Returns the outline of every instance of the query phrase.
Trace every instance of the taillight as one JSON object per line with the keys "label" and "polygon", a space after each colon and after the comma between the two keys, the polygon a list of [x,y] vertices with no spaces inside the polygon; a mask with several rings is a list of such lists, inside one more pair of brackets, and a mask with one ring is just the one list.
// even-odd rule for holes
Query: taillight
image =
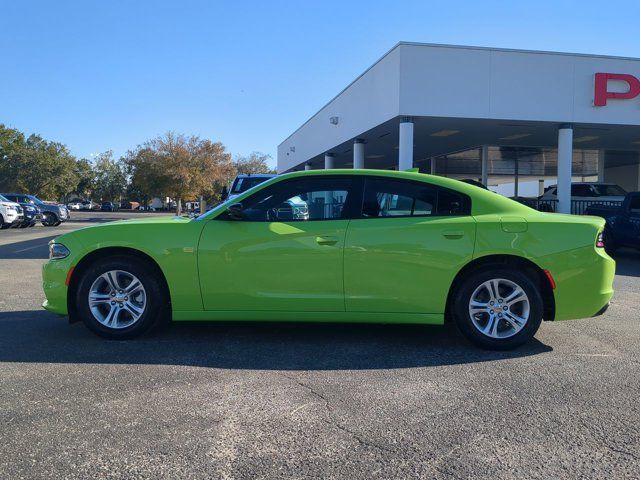
{"label": "taillight", "polygon": [[603,232],[599,232],[597,238],[596,243],[596,247],[599,248],[604,248],[605,246],[604,237]]}

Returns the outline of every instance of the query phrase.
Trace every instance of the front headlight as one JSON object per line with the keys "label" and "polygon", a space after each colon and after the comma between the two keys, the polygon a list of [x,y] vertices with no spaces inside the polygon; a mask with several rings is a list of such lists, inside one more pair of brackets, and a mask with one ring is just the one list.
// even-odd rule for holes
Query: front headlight
{"label": "front headlight", "polygon": [[62,259],[67,257],[70,253],[68,248],[62,244],[56,243],[49,243],[49,259]]}

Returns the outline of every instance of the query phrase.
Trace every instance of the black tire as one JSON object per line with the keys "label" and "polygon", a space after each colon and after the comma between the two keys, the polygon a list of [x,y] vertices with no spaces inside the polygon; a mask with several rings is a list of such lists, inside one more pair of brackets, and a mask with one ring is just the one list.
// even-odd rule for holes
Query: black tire
{"label": "black tire", "polygon": [[62,222],[59,220],[57,221],[51,226],[55,227],[59,226]]}
{"label": "black tire", "polygon": [[11,225],[12,224],[5,223],[4,220],[3,216],[0,213],[0,229],[8,229]]}
{"label": "black tire", "polygon": [[45,213],[47,214],[43,214],[42,222],[43,226],[45,226],[49,227],[54,226],[57,221],[58,223],[58,217],[53,213]]}
{"label": "black tire", "polygon": [[[541,323],[544,309],[540,290],[534,278],[517,267],[510,267],[498,265],[482,267],[470,274],[460,282],[452,299],[451,311],[456,325],[460,332],[469,340],[482,348],[496,350],[506,350],[515,348],[531,340],[537,331]],[[493,279],[503,279],[507,281],[507,290],[504,296],[508,296],[508,282],[511,282],[522,289],[528,298],[529,306],[529,314],[525,323],[517,333],[503,338],[496,338],[481,332],[472,320],[469,310],[472,296],[483,283]],[[504,334],[508,334],[511,329],[515,330],[505,318],[498,319],[498,313],[495,317],[498,329],[502,328]],[[476,322],[483,326],[482,322],[486,319],[484,325],[488,325],[490,314],[482,312],[477,318]],[[504,305],[503,301],[494,303],[496,307]],[[513,308],[522,308],[523,303],[519,303],[520,307],[516,304]],[[487,309],[494,309],[488,305]],[[503,317],[501,312],[499,317]]]}
{"label": "black tire", "polygon": [[[82,272],[75,293],[75,299],[78,316],[92,332],[107,339],[120,340],[129,339],[139,336],[168,318],[169,312],[169,300],[162,279],[158,278],[157,269],[138,257],[125,255],[118,255],[97,260]],[[103,324],[94,316],[89,305],[89,295],[90,289],[96,279],[105,273],[114,270],[119,270],[134,275],[144,287],[146,302],[142,315],[133,323],[123,328],[112,328]],[[125,322],[130,319],[127,314],[123,314]]]}

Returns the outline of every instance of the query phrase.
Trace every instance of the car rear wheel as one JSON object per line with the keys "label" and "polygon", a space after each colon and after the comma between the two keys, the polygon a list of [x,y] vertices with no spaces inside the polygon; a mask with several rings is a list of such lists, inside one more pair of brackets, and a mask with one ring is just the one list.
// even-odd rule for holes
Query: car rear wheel
{"label": "car rear wheel", "polygon": [[146,262],[134,256],[118,256],[98,260],[82,273],[76,292],[77,313],[88,328],[100,336],[111,339],[129,339],[140,335],[158,323],[167,312],[168,300],[162,284],[155,270]]}
{"label": "car rear wheel", "polygon": [[514,348],[527,342],[533,337],[541,324],[543,312],[543,301],[538,286],[527,274],[513,268],[497,266],[495,267],[486,267],[470,275],[460,283],[453,300],[453,317],[458,328],[466,338],[483,348],[502,350]]}

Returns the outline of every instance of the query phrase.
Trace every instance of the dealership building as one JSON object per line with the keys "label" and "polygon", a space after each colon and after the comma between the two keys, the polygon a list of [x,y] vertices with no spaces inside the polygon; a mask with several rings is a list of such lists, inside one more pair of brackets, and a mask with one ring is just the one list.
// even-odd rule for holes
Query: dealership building
{"label": "dealership building", "polygon": [[570,212],[571,181],[598,181],[615,183],[630,191],[640,189],[640,59],[593,55],[410,43],[401,42],[395,46],[278,146],[277,168],[280,173],[305,169],[355,168],[405,169],[418,168],[423,172],[455,178],[472,178],[508,196],[536,196],[549,184],[558,184],[558,211]]}

